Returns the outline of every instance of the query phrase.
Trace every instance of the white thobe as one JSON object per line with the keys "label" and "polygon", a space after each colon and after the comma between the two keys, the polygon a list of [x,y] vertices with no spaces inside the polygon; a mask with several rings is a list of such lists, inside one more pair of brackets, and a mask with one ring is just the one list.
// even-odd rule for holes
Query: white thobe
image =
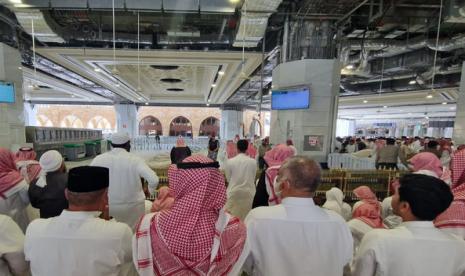
{"label": "white thobe", "polygon": [[99,166],[108,168],[110,171],[110,181],[108,193],[109,201],[109,207],[110,215],[120,222],[123,222],[134,228],[140,217],[145,214],[145,195],[142,187],[141,178],[147,179],[149,191],[152,195],[158,184],[158,178],[154,171],[150,169],[146,163],[140,158],[128,152],[124,149],[118,148],[114,148],[113,150],[104,154],[98,156],[92,161],[91,166]]}
{"label": "white thobe", "polygon": [[91,276],[104,275],[123,275],[134,274],[135,270],[132,261],[132,231],[126,224],[113,221],[108,221],[98,218],[99,212],[77,212],[64,210],[60,216],[47,219],[37,219],[32,222],[26,231],[25,250],[26,259],[30,261],[31,271],[34,276],[70,276],[87,275]]}
{"label": "white thobe", "polygon": [[398,226],[402,223],[402,219],[401,217],[394,214],[393,211],[391,204],[392,202],[392,196],[391,196],[384,199],[381,204],[382,208],[382,213],[383,221],[386,226],[390,228],[394,228]]}
{"label": "white thobe", "polygon": [[225,174],[228,182],[226,210],[228,210],[233,216],[237,216],[243,221],[251,209],[256,190],[255,182],[257,167],[255,160],[242,153],[241,153],[233,158],[228,160],[225,167]]}
{"label": "white thobe", "polygon": [[23,251],[24,243],[24,235],[22,231],[16,223],[9,217],[4,215],[0,215],[0,275],[4,276],[17,275],[25,275],[30,267],[25,260]]}
{"label": "white thobe", "polygon": [[356,252],[365,234],[372,230],[373,230],[373,228],[364,222],[358,219],[352,219],[347,223],[351,231],[354,242],[354,252]]}
{"label": "white thobe", "polygon": [[353,240],[349,229],[341,216],[332,211],[317,207],[311,198],[301,198],[290,197],[282,199],[282,204],[269,207],[261,207],[253,209],[246,218],[245,222],[247,226],[247,238],[250,245],[250,253],[244,266],[249,275],[281,276],[286,275],[311,275],[338,276],[342,275],[344,266],[351,261],[353,250]]}
{"label": "white thobe", "polygon": [[405,222],[395,229],[375,229],[366,234],[355,257],[353,270],[352,274],[358,276],[371,276],[375,275],[392,276],[436,276],[440,275],[454,276],[465,275],[465,241],[456,236],[444,232],[434,227],[432,221],[413,221],[411,222]]}
{"label": "white thobe", "polygon": [[27,209],[30,203],[28,193],[28,189],[29,187],[25,180],[23,180],[4,193],[6,198],[0,198],[0,214],[8,215],[16,222],[23,232],[25,232],[30,220],[29,219]]}

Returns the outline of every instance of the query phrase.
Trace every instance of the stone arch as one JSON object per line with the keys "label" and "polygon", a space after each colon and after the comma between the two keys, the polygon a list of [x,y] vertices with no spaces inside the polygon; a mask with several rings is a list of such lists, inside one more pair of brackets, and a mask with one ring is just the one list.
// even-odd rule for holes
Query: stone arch
{"label": "stone arch", "polygon": [[211,116],[209,117],[208,117],[201,122],[199,130],[199,136],[209,136],[213,133],[215,133],[217,135],[219,134],[220,126],[220,121],[218,118]]}
{"label": "stone arch", "polygon": [[52,121],[46,116],[41,114],[38,114],[36,117],[37,126],[48,127],[53,127],[54,125]]}
{"label": "stone arch", "polygon": [[60,127],[71,128],[84,128],[83,122],[79,118],[74,115],[68,115],[64,117],[60,124]]}
{"label": "stone arch", "polygon": [[153,116],[149,115],[140,120],[139,125],[139,135],[154,135],[158,134],[159,136],[163,135],[163,130],[162,125],[159,119]]}
{"label": "stone arch", "polygon": [[108,130],[112,130],[112,126],[110,122],[105,118],[99,115],[90,119],[87,124],[87,128],[93,129]]}
{"label": "stone arch", "polygon": [[193,134],[192,129],[192,124],[189,119],[183,116],[178,116],[173,119],[170,124],[169,136],[180,136],[178,135],[192,137]]}
{"label": "stone arch", "polygon": [[252,137],[255,135],[262,136],[262,132],[263,130],[261,122],[255,118],[254,118],[251,123],[249,129],[249,136]]}

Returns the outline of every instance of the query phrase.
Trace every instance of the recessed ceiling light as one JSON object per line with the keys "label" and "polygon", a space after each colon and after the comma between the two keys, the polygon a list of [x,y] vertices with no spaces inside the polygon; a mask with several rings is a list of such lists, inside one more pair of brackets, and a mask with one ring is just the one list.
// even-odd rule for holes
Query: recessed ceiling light
{"label": "recessed ceiling light", "polygon": [[447,105],[447,102],[442,102],[442,105]]}
{"label": "recessed ceiling light", "polygon": [[116,87],[120,87],[120,84],[118,83],[115,84]]}
{"label": "recessed ceiling light", "polygon": [[409,85],[413,85],[417,83],[416,80],[410,80],[409,83]]}
{"label": "recessed ceiling light", "polygon": [[211,102],[211,99],[208,99],[208,102]]}
{"label": "recessed ceiling light", "polygon": [[433,98],[433,95],[428,95],[425,97],[429,99]]}
{"label": "recessed ceiling light", "polygon": [[237,3],[241,0],[229,0],[230,3]]}
{"label": "recessed ceiling light", "polygon": [[73,98],[77,97],[73,94],[70,96]]}
{"label": "recessed ceiling light", "polygon": [[425,119],[429,119],[429,117],[427,116],[425,116]]}
{"label": "recessed ceiling light", "polygon": [[94,71],[97,72],[101,72],[101,69],[99,68],[94,68]]}
{"label": "recessed ceiling light", "polygon": [[455,110],[455,107],[451,107],[448,109],[452,110]]}
{"label": "recessed ceiling light", "polygon": [[389,107],[385,105],[384,107],[383,105],[383,108],[387,108]]}
{"label": "recessed ceiling light", "polygon": [[346,66],[345,69],[350,70],[354,69],[354,65],[350,64]]}
{"label": "recessed ceiling light", "polygon": [[368,101],[367,100],[363,100],[363,103],[368,103]]}
{"label": "recessed ceiling light", "polygon": [[22,4],[22,0],[9,0],[10,3],[15,4]]}
{"label": "recessed ceiling light", "polygon": [[209,106],[211,104],[207,103],[206,106]]}
{"label": "recessed ceiling light", "polygon": [[138,100],[142,100],[144,98],[140,97],[139,96]]}
{"label": "recessed ceiling light", "polygon": [[146,101],[145,105],[149,105],[148,101],[147,103]]}
{"label": "recessed ceiling light", "polygon": [[226,73],[223,71],[219,71],[218,74],[222,76],[223,75]]}
{"label": "recessed ceiling light", "polygon": [[213,84],[210,86],[215,87],[216,87],[216,84]]}
{"label": "recessed ceiling light", "polygon": [[20,66],[17,68],[20,70],[22,70],[22,67]]}

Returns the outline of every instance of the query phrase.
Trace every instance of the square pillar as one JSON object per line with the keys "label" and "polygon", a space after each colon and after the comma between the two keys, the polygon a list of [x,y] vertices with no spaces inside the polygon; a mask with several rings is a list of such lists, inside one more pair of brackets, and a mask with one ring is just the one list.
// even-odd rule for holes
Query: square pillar
{"label": "square pillar", "polygon": [[116,116],[117,124],[116,122],[117,128],[117,132],[125,132],[132,138],[136,137],[138,133],[137,110],[136,105],[126,104],[117,104],[113,107],[115,107]]}
{"label": "square pillar", "polygon": [[25,122],[23,110],[24,110],[23,103],[23,89],[22,91],[23,81],[22,72],[19,68],[21,65],[21,56],[18,50],[0,42],[0,80],[7,82],[13,82],[15,91],[15,103],[0,103],[0,147],[8,148],[9,149],[15,144],[19,145],[25,143]]}
{"label": "square pillar", "polygon": [[453,135],[453,139],[457,146],[465,143],[465,61],[462,66],[462,71],[460,84],[459,93],[456,105],[456,116],[454,126]]}
{"label": "square pillar", "polygon": [[278,65],[273,71],[273,84],[276,90],[304,86],[310,88],[310,106],[308,109],[292,110],[273,110],[271,116],[271,133],[270,138],[272,144],[285,143],[287,138],[292,138],[299,155],[305,155],[314,159],[319,162],[326,162],[335,136],[335,129],[336,125],[340,77],[340,64],[338,60],[315,59],[309,59],[289,62]]}

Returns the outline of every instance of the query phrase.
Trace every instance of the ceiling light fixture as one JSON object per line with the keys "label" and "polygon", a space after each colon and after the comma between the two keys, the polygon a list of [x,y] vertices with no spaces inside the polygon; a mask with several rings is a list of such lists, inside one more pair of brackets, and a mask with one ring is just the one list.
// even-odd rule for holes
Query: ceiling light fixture
{"label": "ceiling light fixture", "polygon": [[416,80],[410,80],[409,83],[409,85],[413,85],[417,83]]}
{"label": "ceiling light fixture", "polygon": [[447,105],[447,102],[442,102],[442,105]]}
{"label": "ceiling light fixture", "polygon": [[22,0],[9,0],[10,3],[15,4],[22,4]]}
{"label": "ceiling light fixture", "polygon": [[118,83],[115,84],[116,87],[120,87],[120,84]]}
{"label": "ceiling light fixture", "polygon": [[433,95],[429,94],[425,97],[429,99],[433,98]]}
{"label": "ceiling light fixture", "polygon": [[101,69],[99,68],[94,68],[94,71],[97,72],[101,72]]}
{"label": "ceiling light fixture", "polygon": [[221,76],[222,76],[226,73],[224,71],[220,71],[217,73]]}
{"label": "ceiling light fixture", "polygon": [[241,0],[229,0],[229,2],[234,4],[239,2]]}
{"label": "ceiling light fixture", "polygon": [[354,69],[355,68],[354,65],[350,64],[346,66],[345,69],[350,70]]}
{"label": "ceiling light fixture", "polygon": [[367,100],[363,100],[363,103],[368,103],[368,101]]}
{"label": "ceiling light fixture", "polygon": [[448,109],[452,110],[455,110],[455,107],[451,107]]}
{"label": "ceiling light fixture", "polygon": [[384,107],[383,105],[383,108],[387,108],[389,107],[385,105]]}
{"label": "ceiling light fixture", "polygon": [[209,102],[208,104],[207,102],[206,106],[210,106]]}
{"label": "ceiling light fixture", "polygon": [[146,101],[145,105],[149,105],[148,101],[147,103]]}
{"label": "ceiling light fixture", "polygon": [[142,100],[144,98],[140,97],[139,96],[138,100]]}
{"label": "ceiling light fixture", "polygon": [[20,66],[17,68],[20,70],[22,70],[22,67]]}
{"label": "ceiling light fixture", "polygon": [[215,84],[210,85],[214,88],[215,86],[216,88],[216,84]]}

